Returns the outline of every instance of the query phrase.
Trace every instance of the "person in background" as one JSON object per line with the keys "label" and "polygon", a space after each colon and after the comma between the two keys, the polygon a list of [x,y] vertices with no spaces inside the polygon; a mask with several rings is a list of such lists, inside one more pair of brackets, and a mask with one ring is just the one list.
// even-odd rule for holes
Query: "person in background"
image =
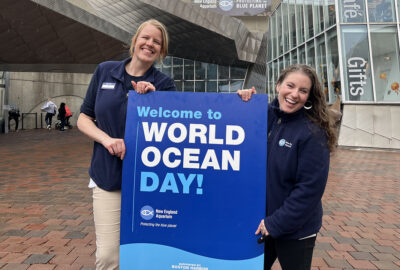
{"label": "person in background", "polygon": [[10,124],[11,120],[14,120],[15,122],[15,131],[18,131],[19,121],[20,113],[18,108],[14,106],[11,106],[11,108],[8,113],[8,130],[10,130]]}
{"label": "person in background", "polygon": [[60,105],[60,108],[58,110],[58,117],[61,122],[60,132],[61,131],[65,131],[65,130],[64,126],[65,128],[66,114],[66,105],[63,101]]}
{"label": "person in background", "polygon": [[47,129],[51,130],[52,122],[52,117],[56,114],[57,110],[57,107],[55,103],[49,98],[46,103],[42,106],[41,110],[45,112],[46,112],[45,119]]}
{"label": "person in background", "polygon": [[[322,225],[322,217],[323,213],[321,199],[323,195],[327,181],[330,161],[330,153],[336,148],[336,135],[333,122],[330,115],[320,83],[314,69],[306,65],[292,65],[282,71],[277,81],[276,88],[278,96],[268,105],[267,189],[266,216],[260,223],[255,233],[261,235],[260,240],[265,241],[264,269],[270,269],[277,257],[283,270],[311,270],[312,256],[317,234]],[[255,89],[238,90],[239,96],[246,101],[250,99]]]}
{"label": "person in background", "polygon": [[153,65],[156,61],[164,59],[168,52],[168,37],[166,27],[157,20],[151,19],[141,24],[132,39],[130,50],[131,58],[121,61],[112,61],[101,63],[93,74],[86,96],[83,102],[77,124],[80,130],[95,141],[89,174],[90,178],[89,186],[93,191],[93,209],[96,238],[96,269],[118,269],[119,264],[121,197],[122,165],[126,150],[124,140],[125,123],[129,90],[134,90],[141,95],[151,91],[175,91],[176,87],[172,79],[159,71]]}
{"label": "person in background", "polygon": [[72,127],[69,121],[72,116],[72,113],[67,105],[65,103],[65,112],[66,110],[65,119],[65,127],[66,125],[69,129],[70,128]]}

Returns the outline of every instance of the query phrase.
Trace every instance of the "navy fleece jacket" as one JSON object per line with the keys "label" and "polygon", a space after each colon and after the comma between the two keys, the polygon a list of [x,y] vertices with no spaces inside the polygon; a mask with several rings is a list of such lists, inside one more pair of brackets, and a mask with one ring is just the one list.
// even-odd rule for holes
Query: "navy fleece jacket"
{"label": "navy fleece jacket", "polygon": [[269,234],[274,238],[287,239],[299,239],[317,233],[321,227],[323,213],[321,199],[327,182],[330,158],[330,152],[327,145],[327,141],[324,131],[313,123],[306,115],[303,108],[295,113],[289,114],[280,111],[278,100],[276,99],[269,105],[268,125],[267,180],[267,215],[264,221]]}
{"label": "navy fleece jacket", "polygon": [[[81,107],[81,112],[96,119],[96,123],[99,128],[113,138],[124,138],[128,98],[127,92],[133,89],[130,80],[151,82],[155,87],[157,91],[176,91],[176,87],[173,80],[168,76],[160,72],[152,65],[143,76],[139,77],[129,76],[124,67],[131,61],[131,57],[122,61],[108,61],[99,64],[91,79],[86,96]],[[99,188],[109,191],[121,189],[122,175],[122,161],[116,156],[111,155],[105,147],[98,142],[94,142],[93,152],[89,174]]]}

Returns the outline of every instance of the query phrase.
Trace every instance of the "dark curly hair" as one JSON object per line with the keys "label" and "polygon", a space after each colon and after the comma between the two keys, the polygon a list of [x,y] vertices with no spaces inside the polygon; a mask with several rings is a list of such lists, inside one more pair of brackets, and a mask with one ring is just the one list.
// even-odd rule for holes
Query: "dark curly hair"
{"label": "dark curly hair", "polygon": [[315,71],[312,67],[302,64],[296,64],[288,67],[281,72],[277,81],[276,85],[280,84],[284,81],[288,74],[295,72],[300,72],[306,75],[310,80],[312,85],[311,87],[309,96],[307,101],[311,102],[312,108],[305,111],[307,116],[317,125],[324,130],[327,137],[327,143],[330,150],[332,152],[335,150],[337,142],[337,135],[336,130],[334,126],[334,121],[326,102],[325,97],[323,93],[321,84]]}

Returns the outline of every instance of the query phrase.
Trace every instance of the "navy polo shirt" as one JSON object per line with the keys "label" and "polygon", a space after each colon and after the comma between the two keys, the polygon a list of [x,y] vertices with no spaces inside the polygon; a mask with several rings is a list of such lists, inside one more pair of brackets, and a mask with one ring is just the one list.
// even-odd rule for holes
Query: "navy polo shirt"
{"label": "navy polo shirt", "polygon": [[[95,119],[97,126],[111,137],[116,138],[124,138],[126,114],[127,110],[128,94],[129,90],[134,90],[130,84],[130,80],[139,81],[146,81],[152,83],[155,87],[157,91],[176,91],[176,87],[172,79],[159,71],[152,65],[143,76],[139,77],[130,76],[125,70],[125,66],[131,61],[131,57],[123,61],[110,61],[99,64],[91,79],[86,96],[81,107],[81,112]],[[89,174],[99,188],[109,191],[121,189],[122,175],[122,161],[118,157],[111,155],[105,147],[95,141]]]}

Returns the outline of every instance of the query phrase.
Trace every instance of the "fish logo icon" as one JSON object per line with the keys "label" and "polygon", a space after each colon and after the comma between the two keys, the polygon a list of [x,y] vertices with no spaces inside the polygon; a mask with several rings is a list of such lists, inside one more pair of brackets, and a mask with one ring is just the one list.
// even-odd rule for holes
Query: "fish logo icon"
{"label": "fish logo icon", "polygon": [[151,220],[154,216],[154,210],[151,206],[147,205],[141,208],[140,213],[141,217],[145,220]]}
{"label": "fish logo icon", "polygon": [[141,215],[147,216],[152,215],[153,215],[153,211],[152,211],[145,209],[141,211]]}
{"label": "fish logo icon", "polygon": [[285,145],[286,141],[285,139],[281,139],[279,142],[279,146],[281,146],[281,147]]}
{"label": "fish logo icon", "polygon": [[228,11],[232,9],[234,5],[233,0],[220,0],[219,2],[219,6],[221,10],[226,11]]}

